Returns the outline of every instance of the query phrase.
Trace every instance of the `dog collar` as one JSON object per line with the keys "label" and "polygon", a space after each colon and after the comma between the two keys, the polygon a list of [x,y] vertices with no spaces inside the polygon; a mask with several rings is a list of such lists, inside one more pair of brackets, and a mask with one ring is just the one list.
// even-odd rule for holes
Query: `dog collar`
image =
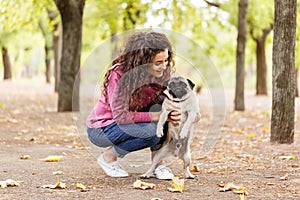
{"label": "dog collar", "polygon": [[169,100],[179,103],[184,101],[190,97],[192,95],[190,94],[186,95],[184,98],[180,99],[176,100],[178,99],[171,99],[167,94],[166,96]]}

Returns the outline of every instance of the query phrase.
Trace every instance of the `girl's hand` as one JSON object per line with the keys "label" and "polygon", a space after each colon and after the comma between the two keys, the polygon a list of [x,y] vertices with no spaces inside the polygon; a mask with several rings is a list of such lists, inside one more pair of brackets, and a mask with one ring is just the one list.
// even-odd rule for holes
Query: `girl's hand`
{"label": "girl's hand", "polygon": [[171,111],[168,116],[168,117],[167,121],[175,125],[178,125],[180,120],[181,120],[181,114],[179,112],[175,111]]}

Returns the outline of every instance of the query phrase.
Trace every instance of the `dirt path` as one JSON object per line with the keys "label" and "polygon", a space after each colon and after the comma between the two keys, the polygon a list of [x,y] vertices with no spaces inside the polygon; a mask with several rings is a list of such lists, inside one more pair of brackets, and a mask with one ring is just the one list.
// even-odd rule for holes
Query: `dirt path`
{"label": "dirt path", "polygon": [[[209,93],[205,91],[200,95],[202,118],[198,126],[192,149],[193,164],[200,167],[199,172],[194,172],[198,178],[194,180],[185,180],[185,189],[183,193],[172,193],[167,191],[167,187],[171,187],[171,181],[164,181],[153,179],[145,180],[156,185],[157,189],[144,191],[131,188],[132,184],[150,165],[149,149],[133,152],[120,161],[129,173],[131,177],[115,179],[105,176],[97,164],[95,157],[100,154],[103,149],[98,149],[88,143],[84,132],[76,130],[79,123],[83,126],[84,122],[78,120],[75,126],[73,113],[56,113],[57,95],[52,92],[52,85],[34,84],[27,82],[0,82],[0,181],[10,179],[21,181],[20,185],[16,187],[0,188],[0,199],[112,199],[131,200],[142,199],[149,200],[157,198],[166,200],[181,199],[194,199],[229,200],[240,199],[239,195],[232,192],[219,192],[218,184],[231,182],[246,187],[249,193],[244,199],[300,199],[300,110],[299,99],[296,100],[297,114],[295,141],[292,145],[273,145],[269,143],[270,131],[270,97],[255,97],[253,92],[246,92],[246,104],[247,110],[243,112],[233,112],[233,91],[226,91],[226,117],[216,145],[204,159],[200,157],[202,148],[207,138],[207,131],[213,119],[209,97]],[[181,161],[175,161],[170,167],[176,176],[183,177]],[[42,185],[53,184],[59,181],[67,184],[65,189],[47,189],[41,188]],[[56,155],[63,156],[60,162],[44,162],[40,160],[50,155]],[[76,183],[81,183],[88,187],[86,191],[76,189]],[[19,158],[23,155],[29,155],[30,159],[24,160]],[[62,171],[62,175],[53,175],[54,171]]]}

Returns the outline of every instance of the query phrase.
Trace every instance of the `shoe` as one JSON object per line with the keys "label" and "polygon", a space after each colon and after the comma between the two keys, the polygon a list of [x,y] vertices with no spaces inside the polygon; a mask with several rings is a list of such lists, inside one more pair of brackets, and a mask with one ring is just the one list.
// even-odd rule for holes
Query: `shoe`
{"label": "shoe", "polygon": [[104,160],[103,155],[102,153],[97,160],[97,162],[107,175],[111,177],[125,177],[129,176],[128,174],[118,162],[119,161],[111,162],[113,163],[108,163]]}
{"label": "shoe", "polygon": [[155,170],[155,174],[157,179],[165,180],[169,180],[173,179],[174,176],[170,169],[163,165],[158,166]]}

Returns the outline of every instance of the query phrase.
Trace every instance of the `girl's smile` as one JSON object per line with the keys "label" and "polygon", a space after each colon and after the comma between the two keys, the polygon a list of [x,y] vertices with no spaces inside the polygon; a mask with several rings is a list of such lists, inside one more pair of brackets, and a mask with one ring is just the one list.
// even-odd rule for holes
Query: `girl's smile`
{"label": "girl's smile", "polygon": [[165,49],[165,50],[157,54],[156,55],[153,60],[153,62],[150,69],[149,68],[148,73],[152,75],[157,78],[159,78],[163,76],[164,70],[165,70],[168,63],[168,59],[169,55],[168,53],[168,49]]}

